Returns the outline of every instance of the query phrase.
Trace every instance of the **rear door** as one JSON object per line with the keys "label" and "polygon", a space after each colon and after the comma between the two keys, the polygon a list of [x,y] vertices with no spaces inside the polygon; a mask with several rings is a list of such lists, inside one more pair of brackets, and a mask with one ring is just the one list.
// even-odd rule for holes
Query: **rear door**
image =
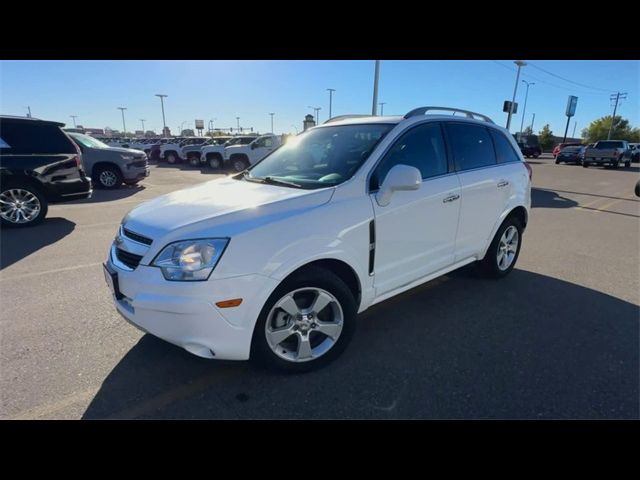
{"label": "rear door", "polygon": [[251,146],[255,148],[250,149],[249,154],[250,162],[252,165],[263,158],[268,154],[274,149],[274,144],[273,137],[263,137],[257,139]]}
{"label": "rear door", "polygon": [[454,164],[461,187],[460,218],[457,232],[455,262],[460,261],[480,253],[486,245],[491,234],[496,221],[501,213],[510,183],[501,166],[497,161],[494,145],[489,131],[485,126],[468,122],[446,122],[447,140],[451,147]]}

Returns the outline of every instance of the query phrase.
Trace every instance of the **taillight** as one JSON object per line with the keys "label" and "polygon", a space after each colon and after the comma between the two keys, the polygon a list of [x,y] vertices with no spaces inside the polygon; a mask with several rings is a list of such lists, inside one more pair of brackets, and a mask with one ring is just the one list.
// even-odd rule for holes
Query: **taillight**
{"label": "taillight", "polygon": [[72,142],[74,146],[76,151],[76,155],[74,157],[75,163],[76,161],[76,166],[80,169],[82,169],[81,152],[80,148],[78,146],[75,142]]}
{"label": "taillight", "polygon": [[528,172],[529,178],[531,182],[532,179],[532,167],[526,162],[524,162],[524,164]]}

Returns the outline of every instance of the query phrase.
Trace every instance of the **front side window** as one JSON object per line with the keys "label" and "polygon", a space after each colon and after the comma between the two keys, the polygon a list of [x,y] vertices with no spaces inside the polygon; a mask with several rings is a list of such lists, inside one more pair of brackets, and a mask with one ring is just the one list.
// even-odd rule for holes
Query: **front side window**
{"label": "front side window", "polygon": [[413,128],[399,138],[377,167],[371,178],[370,185],[370,190],[377,190],[392,167],[401,164],[411,166],[420,170],[423,179],[448,173],[447,157],[440,123],[427,123]]}
{"label": "front side window", "polygon": [[446,126],[448,137],[451,143],[456,170],[460,171],[467,170],[494,165],[496,164],[496,156],[492,141],[486,128],[482,126],[472,124],[454,123],[450,123]]}
{"label": "front side window", "polygon": [[247,180],[279,180],[305,188],[314,189],[337,185],[352,177],[365,161],[378,143],[391,129],[394,125],[384,124],[356,124],[315,128],[296,136],[251,168],[248,174],[243,177]]}
{"label": "front side window", "polygon": [[87,135],[79,134],[70,134],[71,137],[78,143],[88,148],[92,148],[101,149],[110,148],[109,146],[95,138],[91,137]]}
{"label": "front side window", "polygon": [[[508,139],[504,135],[497,131],[490,129],[490,134],[493,139],[498,163],[504,163],[515,162],[520,161],[520,157],[517,155]],[[524,148],[523,144],[520,148]]]}

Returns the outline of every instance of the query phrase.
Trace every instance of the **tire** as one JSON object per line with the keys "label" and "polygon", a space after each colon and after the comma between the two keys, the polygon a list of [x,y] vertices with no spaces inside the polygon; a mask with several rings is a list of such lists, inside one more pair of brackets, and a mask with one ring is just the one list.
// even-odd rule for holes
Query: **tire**
{"label": "tire", "polygon": [[585,161],[584,162],[583,160],[582,165],[584,168],[588,168],[589,167],[589,163]]}
{"label": "tire", "polygon": [[212,154],[207,157],[207,165],[212,169],[217,170],[222,169],[223,165],[223,161],[221,156],[218,154]]}
{"label": "tire", "polygon": [[624,167],[626,168],[630,168],[631,166],[631,161],[629,160],[624,162]]}
{"label": "tire", "polygon": [[557,158],[555,161],[556,166],[557,165],[561,163],[560,162]]}
{"label": "tire", "polygon": [[619,167],[619,161],[616,161],[611,163],[611,167],[614,169],[618,169]]}
{"label": "tire", "polygon": [[[343,280],[330,271],[322,268],[310,266],[284,280],[275,290],[265,303],[257,320],[252,339],[251,360],[260,366],[287,372],[306,372],[325,366],[339,356],[344,350],[353,336],[356,326],[357,305],[352,293]],[[317,301],[321,294],[325,301],[332,300],[309,317],[303,316],[297,321],[282,308],[276,306],[283,302],[289,305],[288,310],[292,313],[301,311],[298,304],[307,307],[315,303],[314,294]],[[267,333],[273,330],[274,322],[283,322],[283,327],[274,330],[285,330],[284,325],[290,325],[280,343]],[[324,328],[330,328],[336,338],[334,339],[320,332],[316,313],[321,314],[325,321]],[[307,345],[310,350],[300,350],[301,345]],[[331,323],[328,318],[342,318]],[[306,343],[300,343],[303,338],[308,339]],[[293,302],[285,300],[288,296]]]}
{"label": "tire", "polygon": [[[515,217],[509,216],[503,223],[497,231],[486,253],[484,258],[480,263],[481,269],[485,275],[491,278],[502,278],[511,272],[517,262],[522,242],[523,227]],[[511,243],[508,239],[511,238]],[[515,242],[512,241],[515,237]]]}
{"label": "tire", "polygon": [[195,168],[199,167],[200,165],[200,158],[195,155],[190,155],[188,159],[189,165]]}
{"label": "tire", "polygon": [[[40,190],[32,185],[9,182],[5,182],[0,189],[0,220],[2,227],[17,228],[22,228],[34,226],[40,224],[46,217],[48,210],[48,202]],[[17,213],[14,208],[8,207],[6,202],[14,203],[17,198],[21,198],[22,206],[21,213]],[[22,217],[29,216],[29,209],[25,209],[25,205],[38,212],[26,222]],[[17,217],[17,221],[12,219]]]}
{"label": "tire", "polygon": [[640,180],[638,180],[635,187],[635,195],[639,197],[640,197]]}
{"label": "tire", "polygon": [[249,164],[248,160],[244,157],[239,156],[232,159],[231,160],[231,165],[232,169],[236,172],[241,172],[245,170],[249,165]]}
{"label": "tire", "polygon": [[533,157],[535,159],[539,158],[539,155],[541,154],[534,154]]}
{"label": "tire", "polygon": [[176,154],[174,153],[176,152],[169,152],[165,153],[165,159],[167,163],[172,165],[177,163],[178,159]]}
{"label": "tire", "polygon": [[123,178],[119,168],[113,165],[98,165],[94,170],[95,185],[100,188],[109,190],[118,188],[123,182]]}

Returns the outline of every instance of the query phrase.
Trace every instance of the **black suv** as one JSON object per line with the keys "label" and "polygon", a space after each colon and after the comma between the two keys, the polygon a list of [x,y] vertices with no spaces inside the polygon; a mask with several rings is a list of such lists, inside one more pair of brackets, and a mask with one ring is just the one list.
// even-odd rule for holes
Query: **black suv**
{"label": "black suv", "polygon": [[84,174],[80,150],[61,129],[63,123],[20,117],[0,116],[0,218],[2,226],[23,227],[35,225],[43,221],[48,211],[48,204],[85,198],[89,198],[92,193],[91,179]]}

